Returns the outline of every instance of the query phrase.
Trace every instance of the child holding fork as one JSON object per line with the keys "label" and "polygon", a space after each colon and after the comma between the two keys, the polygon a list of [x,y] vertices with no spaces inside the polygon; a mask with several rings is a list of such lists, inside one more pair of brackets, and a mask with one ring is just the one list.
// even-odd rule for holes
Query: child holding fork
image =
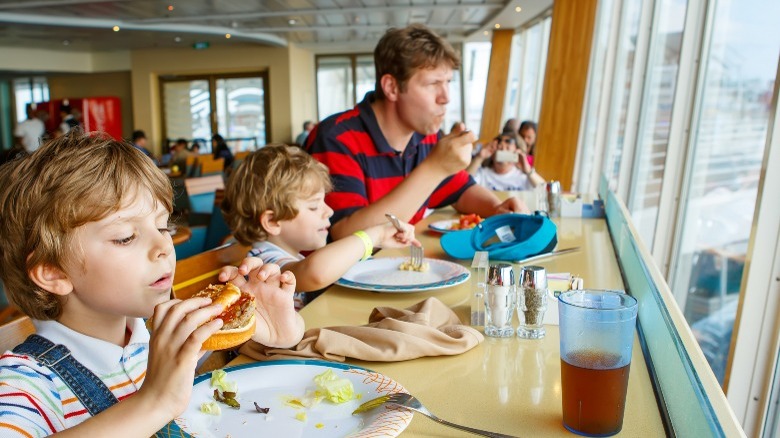
{"label": "child holding fork", "polygon": [[[301,149],[284,145],[268,145],[249,155],[231,176],[226,186],[222,209],[225,219],[239,242],[253,247],[249,254],[260,258],[266,263],[273,263],[294,274],[297,280],[296,293],[296,309],[305,305],[305,292],[317,291],[333,283],[356,263],[369,257],[375,248],[398,248],[412,244],[420,245],[415,239],[413,226],[404,222],[399,223],[403,231],[399,231],[390,223],[370,227],[328,244],[327,239],[333,210],[325,203],[325,193],[331,189],[331,181],[327,168]],[[303,252],[311,252],[305,257]]]}

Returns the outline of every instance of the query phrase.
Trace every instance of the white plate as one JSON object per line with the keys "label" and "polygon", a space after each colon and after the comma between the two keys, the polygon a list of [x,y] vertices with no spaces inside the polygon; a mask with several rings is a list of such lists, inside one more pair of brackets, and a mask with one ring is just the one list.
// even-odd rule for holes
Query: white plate
{"label": "white plate", "polygon": [[452,219],[450,220],[442,220],[434,222],[428,225],[430,229],[441,233],[445,233],[455,231],[461,231],[452,229],[452,226],[459,224],[459,219]]}
{"label": "white plate", "polygon": [[346,287],[363,290],[400,293],[438,289],[460,284],[468,280],[470,274],[469,270],[458,264],[443,260],[426,258],[425,262],[429,265],[429,270],[424,272],[410,271],[403,271],[398,269],[401,264],[408,259],[403,257],[381,258],[370,259],[357,263],[338,280],[336,284]]}
{"label": "white plate", "polygon": [[[402,385],[379,373],[350,365],[308,360],[286,360],[282,361],[260,362],[225,369],[228,381],[237,382],[240,409],[234,409],[220,403],[221,415],[217,416],[201,413],[201,403],[214,401],[209,373],[196,378],[189,406],[186,411],[156,435],[163,438],[182,437],[214,438],[269,437],[314,437],[319,438],[342,437],[394,437],[399,435],[411,421],[413,414],[403,410],[375,409],[360,415],[351,414],[361,403],[389,393],[406,392]],[[349,379],[360,398],[341,404],[334,404],[325,400],[313,407],[296,409],[285,404],[285,400],[294,397],[302,398],[306,392],[315,388],[313,377],[330,369],[339,377]],[[253,402],[270,409],[268,414],[257,413]],[[300,412],[306,412],[305,422],[294,418]]]}

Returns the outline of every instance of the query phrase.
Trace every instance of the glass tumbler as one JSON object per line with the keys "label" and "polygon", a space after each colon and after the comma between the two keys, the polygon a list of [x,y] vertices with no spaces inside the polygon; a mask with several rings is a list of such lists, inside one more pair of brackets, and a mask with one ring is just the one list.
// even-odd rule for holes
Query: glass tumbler
{"label": "glass tumbler", "polygon": [[637,299],[618,291],[576,290],[559,294],[560,343],[563,423],[567,429],[577,434],[588,436],[609,436],[618,433],[622,427],[637,312]]}

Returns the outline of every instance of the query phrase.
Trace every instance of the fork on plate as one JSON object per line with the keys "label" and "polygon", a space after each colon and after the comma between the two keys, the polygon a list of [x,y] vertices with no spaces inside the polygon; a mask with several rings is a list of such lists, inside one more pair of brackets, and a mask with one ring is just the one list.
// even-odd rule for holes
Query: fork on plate
{"label": "fork on plate", "polygon": [[[419,271],[422,267],[424,262],[424,249],[422,246],[418,246],[410,245],[410,267],[415,270]],[[405,231],[397,217],[394,214],[388,213],[385,215],[399,232],[403,232]]]}
{"label": "fork on plate", "polygon": [[410,394],[406,393],[395,393],[376,398],[366,402],[359,406],[353,413],[353,415],[369,411],[383,405],[388,405],[418,412],[426,416],[436,422],[450,427],[482,436],[497,438],[517,438],[510,435],[502,434],[473,428],[450,422],[442,419],[431,413],[420,401]]}

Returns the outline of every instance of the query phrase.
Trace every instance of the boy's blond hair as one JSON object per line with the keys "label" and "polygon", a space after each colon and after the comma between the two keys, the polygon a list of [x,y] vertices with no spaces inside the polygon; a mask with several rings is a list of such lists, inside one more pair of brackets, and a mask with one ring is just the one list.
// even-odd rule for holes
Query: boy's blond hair
{"label": "boy's blond hair", "polygon": [[247,245],[266,240],[268,235],[260,222],[261,214],[268,210],[273,212],[275,220],[292,220],[299,214],[295,204],[297,200],[308,198],[321,190],[328,192],[332,187],[328,169],[300,148],[278,144],[266,146],[250,154],[232,174],[226,186],[222,209],[227,223],[240,243]]}
{"label": "boy's blond hair", "polygon": [[[66,264],[79,260],[79,250],[73,243],[76,229],[84,224],[100,220],[127,205],[129,195],[137,195],[148,189],[155,200],[172,212],[172,191],[170,181],[143,153],[128,143],[116,140],[102,133],[85,134],[77,129],[47,143],[29,156],[6,164],[0,170],[0,241],[0,275],[10,300],[29,316],[41,320],[57,319],[61,315],[62,306],[57,296],[39,287],[29,278],[28,271],[39,265],[49,265],[63,270]],[[111,293],[112,285],[106,284],[106,293]]]}

